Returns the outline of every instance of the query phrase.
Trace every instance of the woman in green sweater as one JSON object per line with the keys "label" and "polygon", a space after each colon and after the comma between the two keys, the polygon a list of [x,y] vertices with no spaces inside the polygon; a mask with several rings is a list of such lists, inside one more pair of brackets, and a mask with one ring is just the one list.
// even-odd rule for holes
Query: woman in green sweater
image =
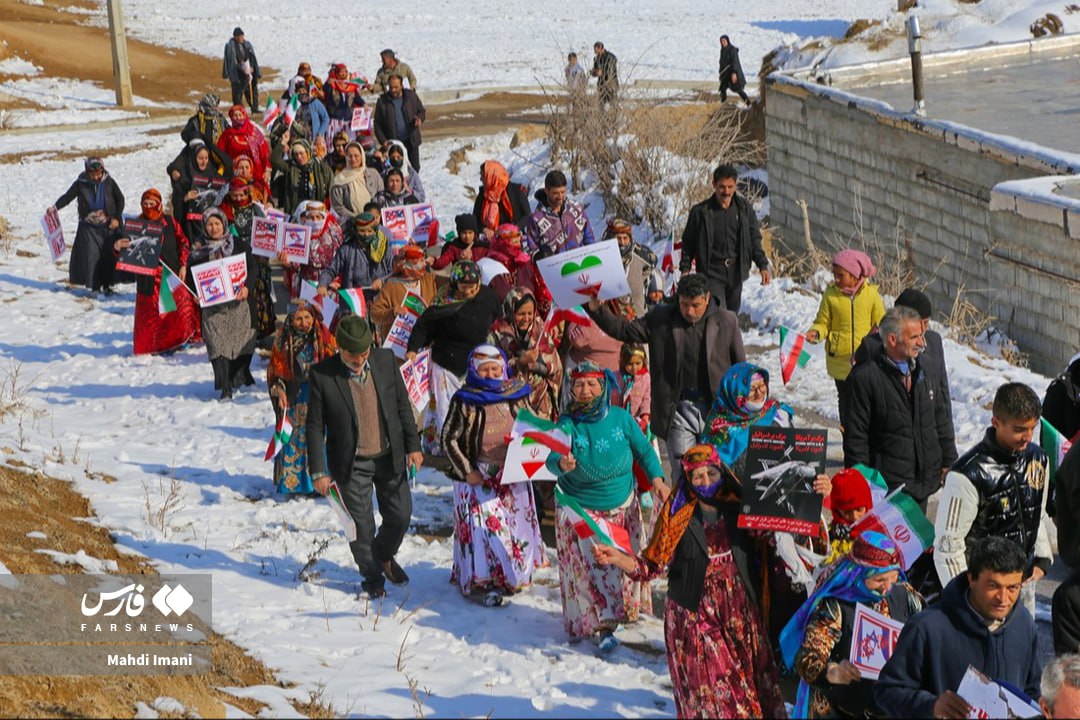
{"label": "woman in green sweater", "polygon": [[546,465],[558,479],[556,534],[564,624],[571,641],[597,636],[601,653],[608,653],[619,644],[612,633],[620,623],[636,622],[641,611],[651,611],[651,597],[648,584],[629,580],[613,567],[597,565],[590,549],[599,539],[594,534],[582,539],[574,527],[589,520],[613,541],[636,552],[642,545],[642,523],[632,469],[635,459],[645,469],[661,502],[669,494],[659,459],[635,420],[623,408],[610,406],[611,391],[615,386],[612,374],[587,361],[570,373],[571,402],[557,425],[571,437],[570,450],[564,455],[552,451]]}

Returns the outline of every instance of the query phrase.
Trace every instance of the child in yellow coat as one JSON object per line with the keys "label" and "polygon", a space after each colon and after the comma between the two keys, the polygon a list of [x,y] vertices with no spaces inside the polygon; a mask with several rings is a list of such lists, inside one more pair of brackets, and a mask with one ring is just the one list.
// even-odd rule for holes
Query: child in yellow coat
{"label": "child in yellow coat", "polygon": [[863,340],[880,322],[885,312],[882,298],[876,286],[868,282],[877,272],[866,253],[850,248],[840,251],[833,259],[834,282],[824,292],[816,319],[805,337],[810,343],[825,342],[827,372],[836,382],[842,424],[846,404],[844,387],[845,381],[851,370],[851,358]]}

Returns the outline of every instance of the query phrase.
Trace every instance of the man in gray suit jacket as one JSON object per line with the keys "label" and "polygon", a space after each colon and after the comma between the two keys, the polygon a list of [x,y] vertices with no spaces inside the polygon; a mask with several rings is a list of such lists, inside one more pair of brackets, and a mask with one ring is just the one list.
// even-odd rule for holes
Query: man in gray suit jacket
{"label": "man in gray suit jacket", "polygon": [[625,342],[649,343],[651,390],[651,428],[657,436],[665,438],[673,468],[683,453],[696,442],[696,435],[723,376],[731,365],[745,360],[745,352],[736,314],[711,304],[708,279],[703,274],[695,273],[683,277],[677,289],[677,304],[665,303],[655,306],[644,316],[631,321],[617,316],[596,300],[590,301],[587,310],[600,329],[612,338]]}
{"label": "man in gray suit jacket", "polygon": [[[394,558],[408,528],[413,504],[406,474],[406,463],[418,469],[424,460],[409,398],[391,351],[372,347],[372,332],[367,320],[354,315],[340,321],[336,334],[340,353],[313,366],[309,374],[310,395],[306,425],[308,445],[307,462],[316,492],[326,495],[333,480],[337,482],[345,505],[357,526],[357,539],[349,544],[363,578],[362,587],[372,599],[384,596],[386,578],[396,585],[408,583],[408,576]],[[376,534],[372,496],[373,486],[383,523]]]}

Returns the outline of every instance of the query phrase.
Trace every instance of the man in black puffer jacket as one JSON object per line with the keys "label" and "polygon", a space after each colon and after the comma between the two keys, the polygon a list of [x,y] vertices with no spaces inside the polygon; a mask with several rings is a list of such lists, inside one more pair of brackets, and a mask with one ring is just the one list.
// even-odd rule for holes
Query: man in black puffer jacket
{"label": "man in black puffer jacket", "polygon": [[967,573],[955,577],[944,590],[939,603],[917,614],[905,624],[892,654],[882,670],[874,689],[874,699],[887,717],[969,718],[970,706],[955,692],[969,665],[994,680],[1008,683],[1020,689],[1034,699],[1038,699],[1041,668],[1037,636],[1032,615],[1017,601],[1027,560],[1022,549],[1012,541],[991,537],[975,542],[971,548]]}
{"label": "man in black puffer jacket", "polygon": [[954,445],[949,458],[942,449],[951,446],[952,423],[947,404],[941,399],[939,389],[928,379],[918,357],[925,345],[919,312],[900,305],[889,310],[880,324],[880,334],[884,341],[881,351],[872,360],[855,367],[847,380],[850,400],[843,441],[845,467],[861,464],[877,469],[882,473],[890,490],[901,487],[925,509],[926,499],[941,486],[944,471],[956,460]]}

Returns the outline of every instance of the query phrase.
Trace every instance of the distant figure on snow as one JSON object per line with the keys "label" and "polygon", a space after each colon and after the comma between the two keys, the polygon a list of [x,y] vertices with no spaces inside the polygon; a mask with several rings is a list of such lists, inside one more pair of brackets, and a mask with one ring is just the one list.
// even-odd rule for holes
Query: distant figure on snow
{"label": "distant figure on snow", "polygon": [[597,87],[600,103],[605,106],[613,102],[616,98],[619,85],[617,69],[617,59],[615,55],[607,50],[602,42],[595,42],[594,47],[594,63],[591,75],[598,79]]}
{"label": "distant figure on snow", "polygon": [[721,48],[719,63],[719,89],[722,102],[726,102],[728,88],[737,93],[744,102],[749,103],[749,98],[744,90],[746,82],[739,58],[739,49],[731,43],[728,35],[722,35],[719,40]]}
{"label": "distant figure on snow", "polygon": [[222,77],[230,81],[233,105],[241,105],[246,98],[253,114],[260,113],[257,81],[261,74],[253,46],[245,37],[242,29],[236,26],[231,40],[225,44]]}

